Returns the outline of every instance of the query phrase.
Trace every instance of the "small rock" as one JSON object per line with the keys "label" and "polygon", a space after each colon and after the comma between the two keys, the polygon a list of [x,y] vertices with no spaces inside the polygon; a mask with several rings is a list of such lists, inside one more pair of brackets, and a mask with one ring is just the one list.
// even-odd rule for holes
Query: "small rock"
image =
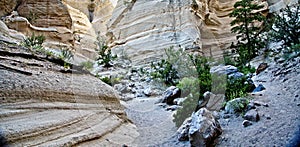
{"label": "small rock", "polygon": [[255,106],[263,106],[267,107],[270,106],[266,103],[265,103],[258,101],[253,101],[250,103],[254,103]]}
{"label": "small rock", "polygon": [[217,66],[215,66],[210,69],[211,74],[212,73],[215,73],[225,75],[223,74],[227,75],[238,72],[238,71],[237,67],[230,65],[225,65],[227,66],[221,65]]}
{"label": "small rock", "polygon": [[185,98],[178,98],[174,99],[173,103],[177,105],[179,105],[185,100],[187,99]]}
{"label": "small rock", "polygon": [[131,83],[127,86],[132,87],[136,86],[135,85],[135,83]]}
{"label": "small rock", "polygon": [[266,119],[270,120],[272,118],[269,116],[267,116]]}
{"label": "small rock", "polygon": [[255,104],[252,102],[251,102],[247,105],[247,109],[248,111],[252,109],[256,109]]}
{"label": "small rock", "polygon": [[300,96],[299,95],[295,95],[296,98]]}
{"label": "small rock", "polygon": [[252,92],[256,87],[252,79],[250,78],[248,78],[245,83],[246,84],[248,88],[247,87],[247,92]]}
{"label": "small rock", "polygon": [[232,73],[228,75],[229,78],[233,78],[236,79],[241,78],[245,75],[243,73],[239,72],[234,72],[236,73]]}
{"label": "small rock", "polygon": [[259,121],[259,115],[257,111],[257,110],[252,109],[247,112],[246,113],[244,116],[244,118],[245,120],[254,121],[256,122]]}
{"label": "small rock", "polygon": [[252,93],[259,92],[266,89],[262,84],[260,84],[252,91],[254,92]]}
{"label": "small rock", "polygon": [[247,127],[252,125],[252,122],[248,121],[249,120],[244,120],[242,124],[243,124],[244,127]]}
{"label": "small rock", "polygon": [[150,97],[148,96],[151,96],[152,92],[151,88],[148,88],[144,90],[143,92],[146,96]]}
{"label": "small rock", "polygon": [[179,107],[180,109],[180,106],[174,105],[170,106],[169,106],[165,109],[168,111],[174,111],[178,109]]}
{"label": "small rock", "polygon": [[268,64],[266,63],[262,63],[257,67],[256,71],[256,75],[257,75],[263,71],[268,67]]}
{"label": "small rock", "polygon": [[223,117],[225,119],[227,119],[231,117],[233,115],[229,114],[224,114]]}
{"label": "small rock", "polygon": [[174,99],[179,98],[181,94],[181,90],[178,88],[174,86],[172,86],[168,88],[167,89],[164,93],[164,97],[163,102],[165,102],[170,105],[171,105],[175,104],[173,103]]}
{"label": "small rock", "polygon": [[298,103],[297,106],[300,106],[300,103]]}

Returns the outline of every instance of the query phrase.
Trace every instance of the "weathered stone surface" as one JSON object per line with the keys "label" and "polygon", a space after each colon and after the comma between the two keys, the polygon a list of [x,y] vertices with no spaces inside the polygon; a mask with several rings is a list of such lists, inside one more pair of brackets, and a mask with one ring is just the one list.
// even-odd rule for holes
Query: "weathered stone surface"
{"label": "weathered stone surface", "polygon": [[118,99],[119,97],[113,89],[98,79],[84,72],[78,68],[72,70],[72,72],[67,72],[63,66],[50,62],[45,57],[33,55],[24,48],[0,43],[1,58],[0,81],[0,127],[1,133],[5,138],[10,146],[71,146],[75,145],[86,146],[121,146],[125,144],[131,146],[132,143],[139,134],[136,130],[136,127],[128,121],[123,107]]}
{"label": "weathered stone surface", "polygon": [[259,121],[260,118],[258,113],[257,110],[253,109],[252,109],[248,111],[247,111],[245,115],[244,116],[245,119],[247,120],[256,122]]}
{"label": "weathered stone surface", "polygon": [[112,15],[112,17],[108,24],[109,31],[107,32],[110,36],[114,52],[121,54],[123,50],[129,57],[135,65],[139,63],[147,63],[161,57],[159,56],[164,53],[164,48],[172,46],[178,47],[178,45],[185,47],[192,48],[197,46],[201,46],[200,37],[201,39],[199,27],[201,24],[201,20],[197,18],[194,14],[190,12],[190,0],[166,1],[159,1],[137,0],[139,1],[131,0],[133,1],[125,2],[119,1]]}
{"label": "weathered stone surface", "polygon": [[[212,57],[219,58],[223,55],[224,49],[228,49],[231,43],[235,41],[235,35],[231,33],[231,27],[230,22],[234,19],[229,17],[229,13],[232,12],[234,3],[239,0],[231,0],[227,1],[219,0],[196,0],[192,7],[191,7],[196,16],[200,18],[203,22],[201,29],[201,35],[202,49],[205,55],[210,56],[214,56]],[[264,0],[260,0],[257,2],[265,6],[259,11],[266,12],[268,4]]]}
{"label": "weathered stone surface", "polygon": [[42,27],[55,27],[53,26],[65,27],[69,29],[71,29],[72,25],[72,20],[69,14],[67,7],[59,0],[54,0],[50,2],[49,0],[25,0],[27,1],[22,1],[22,3],[17,9],[20,16],[26,17],[27,19],[32,20],[29,22],[35,26]]}
{"label": "weathered stone surface", "polygon": [[269,5],[270,12],[278,12],[280,9],[284,8],[288,5],[294,4],[297,3],[297,0],[267,0],[267,1]]}
{"label": "weathered stone surface", "polygon": [[16,31],[8,28],[4,22],[0,20],[0,40],[5,42],[14,43],[16,44],[22,41],[25,37],[22,33]]}
{"label": "weathered stone surface", "polygon": [[244,127],[247,127],[252,125],[252,122],[248,121],[249,120],[244,120],[242,124],[243,124]]}
{"label": "weathered stone surface", "polygon": [[211,111],[218,111],[224,106],[222,106],[225,101],[225,95],[223,94],[215,94],[211,93],[210,96],[210,97],[207,104],[206,103],[206,108]]}
{"label": "weathered stone surface", "polygon": [[193,113],[191,117],[192,117],[191,123],[189,129],[189,139],[192,146],[209,146],[213,144],[215,139],[220,135],[222,134],[222,130],[220,125],[218,121],[214,118],[213,114],[208,110],[204,108],[201,108],[201,109],[194,113]]}
{"label": "weathered stone surface", "polygon": [[0,3],[0,17],[5,16],[11,13],[15,8],[17,6],[18,0],[1,0]]}
{"label": "weathered stone surface", "polygon": [[[110,18],[114,9],[114,4],[112,4],[116,2],[112,2],[109,0],[94,0],[94,2],[96,6],[94,9],[93,15],[94,15],[92,23],[93,27],[97,33],[99,30],[103,36],[105,34],[107,33],[107,27],[106,25]],[[88,6],[91,2],[90,0],[82,0],[78,1],[70,0],[63,0],[63,2],[64,2],[75,9],[76,9],[83,13],[88,17],[89,17],[89,13]]]}
{"label": "weathered stone surface", "polygon": [[181,95],[181,90],[178,88],[174,86],[170,86],[172,87],[167,88],[163,95],[164,95],[164,98],[162,102],[164,102],[170,105],[173,105],[174,103],[174,99],[179,98]]}

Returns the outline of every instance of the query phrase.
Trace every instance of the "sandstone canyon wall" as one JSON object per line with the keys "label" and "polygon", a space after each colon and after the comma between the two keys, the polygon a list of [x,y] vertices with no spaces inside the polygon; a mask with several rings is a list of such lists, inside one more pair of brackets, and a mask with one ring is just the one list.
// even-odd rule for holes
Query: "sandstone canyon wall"
{"label": "sandstone canyon wall", "polygon": [[[88,60],[94,60],[97,55],[95,49],[97,48],[94,43],[96,40],[98,30],[99,31],[106,35],[106,23],[110,17],[113,9],[114,8],[112,4],[109,0],[95,0],[96,6],[94,14],[94,21],[90,22],[89,20],[88,5],[90,4],[90,0],[79,1],[63,0],[55,0],[51,1],[47,0],[5,0],[0,2],[2,10],[0,10],[1,17],[5,15],[4,21],[9,28],[21,32],[27,36],[31,36],[32,33],[39,34],[43,34],[46,38],[44,45],[46,48],[54,50],[67,49],[71,50],[75,55],[75,62],[78,63]],[[13,9],[16,11],[12,13]]]}
{"label": "sandstone canyon wall", "polygon": [[[228,48],[235,39],[235,35],[231,33],[230,29],[231,29],[230,23],[233,18],[229,18],[229,14],[233,9],[233,5],[238,0],[223,1],[225,0],[167,0],[156,1],[140,0],[127,0],[123,2],[119,1],[108,24],[108,36],[111,40],[113,51],[119,54],[126,54],[131,58],[133,63],[137,65],[141,63],[147,63],[161,57],[164,52],[164,48],[174,46],[175,48],[182,47],[193,52],[197,52],[204,53],[204,55],[217,58],[222,56],[223,51]],[[267,1],[258,1],[265,6],[262,12],[267,10]]]}

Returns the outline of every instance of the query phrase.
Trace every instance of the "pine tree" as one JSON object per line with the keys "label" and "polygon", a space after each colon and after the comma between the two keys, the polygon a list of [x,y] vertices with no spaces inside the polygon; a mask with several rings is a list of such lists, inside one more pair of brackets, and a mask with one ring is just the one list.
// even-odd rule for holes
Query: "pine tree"
{"label": "pine tree", "polygon": [[230,17],[234,17],[235,19],[231,22],[231,26],[235,26],[230,30],[234,33],[237,33],[237,42],[235,46],[234,44],[234,48],[236,48],[239,55],[238,62],[239,63],[243,65],[247,63],[257,55],[257,49],[262,47],[262,43],[259,38],[260,30],[260,29],[257,24],[265,20],[265,17],[259,12],[257,11],[264,7],[263,6],[263,5],[254,4],[252,0],[242,0],[235,3],[233,12],[230,13]]}

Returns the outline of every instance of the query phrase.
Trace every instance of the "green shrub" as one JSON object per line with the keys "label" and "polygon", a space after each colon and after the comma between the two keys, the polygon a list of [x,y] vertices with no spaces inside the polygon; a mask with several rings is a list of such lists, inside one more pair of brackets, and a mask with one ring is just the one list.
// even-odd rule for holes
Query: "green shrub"
{"label": "green shrub", "polygon": [[99,66],[100,65],[102,65],[107,68],[110,67],[112,67],[111,61],[115,60],[117,57],[117,55],[112,55],[111,50],[108,46],[105,40],[100,36],[100,32],[98,32],[97,41],[95,43],[97,46],[99,48],[95,50],[98,50],[98,58],[97,58]]}
{"label": "green shrub", "polygon": [[226,75],[222,75],[216,74],[212,73],[214,74],[211,74],[212,80],[212,88],[211,92],[215,94],[225,94],[227,82],[227,77]]}
{"label": "green shrub", "polygon": [[246,74],[253,73],[257,70],[253,67],[252,68],[249,64],[249,66],[239,66],[238,69],[239,71],[246,75]]}
{"label": "green shrub", "polygon": [[228,78],[227,82],[225,95],[226,101],[227,101],[240,97],[244,97],[246,96],[248,91],[249,91],[249,88],[247,84],[245,84],[247,80],[245,77],[241,77],[243,78],[238,78],[236,79],[232,78]]}
{"label": "green shrub", "polygon": [[212,81],[210,71],[210,67],[208,61],[209,60],[205,57],[199,56],[195,56],[189,55],[190,59],[195,67],[198,74],[199,86],[199,90],[200,96],[203,96],[204,93],[208,91],[211,91]]}
{"label": "green shrub", "polygon": [[40,51],[44,50],[43,46],[42,45],[45,40],[45,37],[42,35],[35,36],[34,32],[33,34],[32,32],[32,36],[25,39],[21,44],[21,45],[30,49],[33,51]]}
{"label": "green shrub", "polygon": [[300,42],[300,22],[299,18],[300,12],[300,4],[299,6],[300,1],[298,0],[298,4],[297,4],[293,6],[287,6],[285,9],[281,10],[279,14],[275,14],[275,18],[271,33],[271,38],[275,41],[284,41],[284,45],[287,47],[291,47],[292,45],[299,44]]}
{"label": "green shrub", "polygon": [[31,11],[30,11],[28,16],[26,17],[29,22],[32,23],[36,22],[36,21],[38,17],[36,14]]}
{"label": "green shrub", "polygon": [[108,77],[104,77],[100,78],[100,80],[109,85],[112,86],[112,83],[110,78]]}
{"label": "green shrub", "polygon": [[199,93],[197,92],[198,93],[188,95],[188,97],[180,104],[182,107],[178,109],[176,113],[173,116],[173,122],[175,122],[176,127],[180,127],[182,123],[183,123],[186,118],[190,117],[193,112],[195,111],[198,104],[199,98]]}
{"label": "green shrub", "polygon": [[[173,120],[178,128],[188,116],[189,117],[196,109],[199,101],[203,99],[203,94],[208,91],[211,91],[212,81],[210,72],[210,68],[208,63],[208,59],[206,57],[189,55],[189,58],[194,66],[195,69],[198,74],[197,78],[193,78],[187,79],[189,78],[183,78],[181,82],[180,81],[178,85],[183,88],[184,92],[190,92],[187,98],[181,105],[182,107],[178,109],[176,113],[173,115],[174,119]],[[188,88],[191,87],[190,91],[186,88]]]}
{"label": "green shrub", "polygon": [[151,65],[151,69],[153,70],[150,74],[152,78],[155,78],[163,80],[166,85],[173,85],[175,86],[178,82],[179,78],[178,74],[176,70],[171,63],[167,61],[164,59],[163,58],[160,62],[156,63],[156,64],[152,62]]}
{"label": "green shrub", "polygon": [[93,67],[93,62],[89,61],[85,61],[87,62],[81,62],[80,65],[83,66],[84,69],[87,70],[91,70]]}
{"label": "green shrub", "polygon": [[179,82],[176,87],[179,87],[177,88],[181,89],[182,93],[181,96],[184,97],[188,96],[190,93],[194,94],[198,92],[199,92],[199,81],[198,79],[193,77],[189,78],[186,77],[181,80]]}
{"label": "green shrub", "polygon": [[68,61],[75,56],[73,54],[70,50],[65,49],[61,49],[61,55],[60,53],[59,58],[65,61]]}

